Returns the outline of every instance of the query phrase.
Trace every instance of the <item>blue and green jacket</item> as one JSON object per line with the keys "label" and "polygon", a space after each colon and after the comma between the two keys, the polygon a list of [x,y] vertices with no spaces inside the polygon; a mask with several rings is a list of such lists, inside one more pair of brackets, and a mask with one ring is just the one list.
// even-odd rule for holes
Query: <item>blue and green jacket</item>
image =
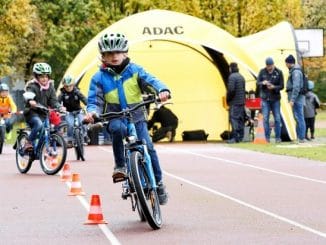
{"label": "blue and green jacket", "polygon": [[[169,91],[167,87],[159,80],[145,71],[142,67],[134,63],[129,63],[120,74],[118,74],[110,68],[102,66],[98,72],[92,77],[89,88],[87,106],[87,111],[99,114],[107,112],[117,112],[127,107],[131,108],[135,105],[143,101],[142,96],[142,88],[149,86],[153,88],[158,93],[165,91]],[[134,122],[145,120],[147,120],[147,114],[145,108],[140,108],[133,113],[133,118]],[[123,91],[123,93],[119,93],[119,91]]]}

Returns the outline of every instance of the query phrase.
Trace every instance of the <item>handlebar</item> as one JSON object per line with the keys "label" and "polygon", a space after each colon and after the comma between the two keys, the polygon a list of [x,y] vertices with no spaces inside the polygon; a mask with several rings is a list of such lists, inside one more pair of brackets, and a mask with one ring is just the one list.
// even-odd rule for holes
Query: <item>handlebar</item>
{"label": "handlebar", "polygon": [[117,112],[111,112],[105,113],[98,115],[98,119],[107,120],[117,118],[127,117],[131,114],[130,113],[138,109],[139,108],[144,106],[148,104],[155,103],[160,103],[160,100],[155,98],[155,96],[153,95],[147,97],[146,100],[138,104],[131,108],[127,108],[121,111]]}

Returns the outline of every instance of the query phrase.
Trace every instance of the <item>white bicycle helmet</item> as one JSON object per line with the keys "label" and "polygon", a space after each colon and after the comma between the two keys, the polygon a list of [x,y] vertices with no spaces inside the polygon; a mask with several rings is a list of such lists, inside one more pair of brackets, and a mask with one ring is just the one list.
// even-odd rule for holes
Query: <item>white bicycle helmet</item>
{"label": "white bicycle helmet", "polygon": [[9,91],[9,86],[7,84],[3,83],[1,83],[0,86],[0,92],[5,91]]}
{"label": "white bicycle helmet", "polygon": [[64,75],[63,81],[63,85],[69,85],[67,86],[72,85],[75,83],[74,78],[70,75],[66,75],[65,77]]}
{"label": "white bicycle helmet", "polygon": [[128,41],[124,35],[120,33],[109,33],[105,34],[99,39],[98,44],[99,49],[100,53],[109,52],[127,52],[128,50]]}
{"label": "white bicycle helmet", "polygon": [[37,75],[50,75],[52,72],[52,70],[49,64],[45,63],[35,63],[33,67],[33,73]]}

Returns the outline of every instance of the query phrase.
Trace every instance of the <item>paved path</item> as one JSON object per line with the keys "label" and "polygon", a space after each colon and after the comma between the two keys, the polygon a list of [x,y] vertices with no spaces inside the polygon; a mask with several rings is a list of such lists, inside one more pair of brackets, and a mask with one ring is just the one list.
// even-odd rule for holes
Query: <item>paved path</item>
{"label": "paved path", "polygon": [[[326,244],[326,163],[284,156],[280,156],[230,148],[221,144],[205,143],[201,144],[185,143],[183,144],[158,144],[156,148],[160,157],[170,197],[168,205],[162,207],[164,225],[160,230],[154,231],[145,223],[139,222],[137,214],[131,211],[130,202],[121,200],[121,184],[112,184],[111,173],[113,167],[112,150],[110,146],[94,146],[86,148],[87,162],[75,161],[73,151],[69,150],[68,161],[71,166],[72,172],[79,173],[81,177],[82,188],[87,194],[83,197],[68,197],[69,186],[59,181],[59,176],[47,176],[40,171],[39,162],[35,162],[28,174],[19,174],[14,161],[14,152],[7,146],[1,156],[0,185],[1,202],[0,209],[0,244],[155,244],[314,244]],[[104,218],[108,221],[108,225],[92,226],[83,225],[88,213],[89,199],[92,194],[100,194]]]}

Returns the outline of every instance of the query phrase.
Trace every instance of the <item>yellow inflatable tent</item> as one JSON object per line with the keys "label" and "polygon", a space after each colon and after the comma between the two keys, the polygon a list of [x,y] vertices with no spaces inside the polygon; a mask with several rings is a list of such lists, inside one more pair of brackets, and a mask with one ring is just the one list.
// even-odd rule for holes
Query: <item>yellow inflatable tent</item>
{"label": "yellow inflatable tent", "polygon": [[[265,57],[272,56],[275,60],[277,65],[287,74],[284,64],[284,57],[290,53],[296,53],[294,35],[290,24],[284,22],[266,31],[247,37],[238,39],[214,25],[200,19],[180,13],[163,10],[151,10],[127,17],[113,24],[94,37],[80,52],[75,58],[65,73],[70,74],[77,78],[79,88],[87,96],[89,82],[94,73],[98,70],[100,63],[97,41],[104,32],[119,32],[125,34],[130,41],[129,56],[133,62],[140,64],[149,72],[167,84],[171,91],[173,104],[169,106],[179,118],[176,140],[181,140],[182,131],[189,130],[204,129],[209,135],[208,140],[220,140],[220,134],[225,130],[230,129],[227,110],[223,105],[223,98],[226,93],[226,86],[228,74],[228,64],[233,61],[239,63],[240,73],[246,77],[246,90],[255,89],[255,79],[260,68],[264,67]],[[282,113],[288,133],[291,139],[295,138],[294,124],[285,96],[282,105]],[[269,36],[278,37],[276,41]]]}

